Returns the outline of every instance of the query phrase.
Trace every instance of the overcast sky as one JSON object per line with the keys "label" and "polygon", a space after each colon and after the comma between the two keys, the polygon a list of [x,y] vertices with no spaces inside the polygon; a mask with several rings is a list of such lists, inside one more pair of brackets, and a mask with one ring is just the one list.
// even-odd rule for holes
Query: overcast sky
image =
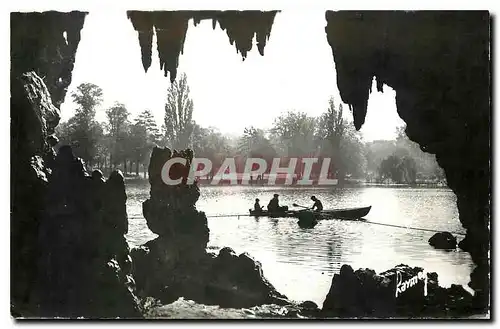
{"label": "overcast sky", "polygon": [[[302,10],[284,10],[276,15],[270,38],[265,49],[265,56],[260,56],[255,44],[244,62],[234,47],[230,45],[226,33],[218,27],[214,31],[210,20],[203,21],[196,27],[190,22],[184,47],[184,54],[180,56],[178,74],[186,72],[194,104],[193,119],[203,126],[215,126],[223,133],[240,134],[244,127],[252,125],[262,128],[270,128],[273,118],[288,110],[304,111],[311,115],[319,115],[327,109],[329,96],[334,95],[339,103],[340,98],[336,83],[335,63],[324,30],[326,23],[323,10]],[[104,104],[97,114],[98,120],[105,120],[104,110],[116,101],[124,103],[134,117],[144,109],[151,109],[160,125],[163,119],[164,106],[169,80],[159,68],[155,40],[153,47],[153,63],[146,74],[143,69],[137,33],[123,11],[90,11],[86,19],[77,53],[72,83],[62,108],[62,119],[66,120],[73,115],[75,106],[71,101],[70,93],[82,82],[91,82],[101,86],[104,94]],[[365,140],[395,138],[396,127],[404,124],[396,113],[395,92],[386,86],[383,93],[378,93],[375,88],[370,97],[366,122],[361,131]]]}

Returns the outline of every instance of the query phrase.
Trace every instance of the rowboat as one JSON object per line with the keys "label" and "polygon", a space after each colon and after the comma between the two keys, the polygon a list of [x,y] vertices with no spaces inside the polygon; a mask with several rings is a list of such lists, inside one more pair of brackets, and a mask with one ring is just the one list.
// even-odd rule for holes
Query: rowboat
{"label": "rowboat", "polygon": [[270,212],[266,210],[259,212],[250,209],[250,215],[258,217],[263,217],[284,218],[291,217],[300,219],[313,216],[315,219],[320,220],[341,219],[346,220],[354,220],[359,219],[367,215],[371,209],[371,205],[366,207],[348,208],[325,210],[319,212],[315,212],[308,210],[300,210],[296,211],[292,210],[280,212]]}

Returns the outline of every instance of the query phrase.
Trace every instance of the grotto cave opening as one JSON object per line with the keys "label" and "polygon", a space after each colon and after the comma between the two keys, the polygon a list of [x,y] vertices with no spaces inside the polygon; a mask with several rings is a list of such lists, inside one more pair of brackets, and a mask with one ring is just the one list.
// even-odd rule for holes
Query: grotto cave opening
{"label": "grotto cave opening", "polygon": [[[61,118],[61,106],[67,96],[83,30],[86,12],[11,13],[11,185],[13,189],[11,211],[11,271],[17,279],[11,282],[14,314],[27,315],[109,317],[141,317],[141,305],[137,295],[156,293],[160,299],[169,300],[182,296],[223,306],[244,307],[268,303],[279,304],[287,300],[263,276],[256,262],[247,254],[224,248],[213,258],[206,253],[209,234],[206,215],[194,207],[200,195],[198,188],[183,186],[181,192],[164,187],[158,179],[158,164],[171,157],[170,150],[154,149],[148,169],[151,189],[142,210],[150,228],[159,237],[130,252],[125,236],[129,231],[126,205],[125,178],[118,172],[110,173],[107,181],[99,172],[89,173],[66,147],[56,155],[50,143]],[[483,311],[489,306],[490,186],[490,91],[489,40],[490,18],[488,12],[338,12],[326,11],[326,39],[333,52],[337,83],[342,101],[353,109],[354,124],[359,131],[365,120],[374,76],[378,87],[384,84],[394,89],[398,114],[406,123],[408,137],[426,151],[435,155],[440,166],[444,169],[448,185],[456,195],[460,221],[467,233],[462,247],[469,252],[475,265],[470,285],[475,291],[473,307]],[[228,40],[245,59],[253,50],[265,57],[265,47],[272,44],[271,32],[277,12],[195,11],[157,12],[130,11],[126,28],[137,31],[136,64],[140,55],[143,70],[147,70],[156,59],[164,75],[174,82],[190,22],[210,21],[224,31]],[[246,296],[229,294],[226,287],[236,283]],[[89,264],[74,258],[75,253],[94,260]],[[176,273],[163,282],[159,273]],[[340,276],[350,278],[351,273],[344,266]],[[182,152],[177,155],[191,160],[193,154]],[[151,267],[159,269],[158,273],[140,272]],[[153,58],[154,40],[158,51],[158,59]],[[255,273],[244,280],[239,279],[247,273]],[[160,262],[158,255],[166,255]],[[179,278],[188,273],[190,278]]]}

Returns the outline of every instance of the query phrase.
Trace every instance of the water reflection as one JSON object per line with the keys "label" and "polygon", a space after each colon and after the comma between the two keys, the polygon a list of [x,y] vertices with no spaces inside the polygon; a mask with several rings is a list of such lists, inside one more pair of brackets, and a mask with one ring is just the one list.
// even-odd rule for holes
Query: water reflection
{"label": "water reflection", "polygon": [[[338,272],[342,264],[350,264],[354,269],[368,267],[380,272],[400,263],[422,267],[429,271],[438,272],[440,283],[448,287],[451,283],[466,284],[473,265],[468,254],[458,250],[450,252],[432,249],[427,242],[432,233],[369,224],[361,222],[332,220],[319,222],[313,229],[301,229],[294,218],[276,218],[240,216],[218,218],[209,218],[210,238],[209,249],[214,251],[225,246],[232,247],[238,253],[246,251],[262,263],[264,274],[278,289],[292,299],[301,300],[309,299],[321,304],[329,289],[333,274]],[[401,188],[347,188],[343,189],[321,188],[290,188],[248,187],[236,186],[232,187],[202,187],[197,207],[208,215],[233,214],[247,214],[257,196],[266,205],[274,193],[280,193],[280,204],[290,206],[294,203],[309,205],[311,195],[315,195],[322,200],[325,209],[340,207],[355,207],[372,205],[372,210],[366,217],[369,221],[460,232],[465,232],[459,223],[455,195],[447,189]],[[148,184],[127,186],[129,219],[130,225],[128,239],[131,245],[141,244],[157,236],[148,230],[142,215],[141,203],[148,197]]]}

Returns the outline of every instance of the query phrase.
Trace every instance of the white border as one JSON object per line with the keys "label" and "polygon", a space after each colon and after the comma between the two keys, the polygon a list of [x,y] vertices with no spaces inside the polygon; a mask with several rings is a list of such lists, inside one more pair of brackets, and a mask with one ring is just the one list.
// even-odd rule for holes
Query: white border
{"label": "white border", "polygon": [[[385,0],[367,1],[351,0],[347,1],[323,0],[310,1],[284,0],[274,0],[270,1],[262,0],[245,1],[229,0],[173,0],[153,1],[149,0],[101,1],[97,0],[77,1],[24,1],[1,2],[2,9],[1,30],[3,43],[1,64],[4,94],[2,112],[3,117],[1,132],[3,136],[1,145],[5,148],[2,153],[5,160],[0,162],[2,177],[9,177],[10,165],[6,158],[10,152],[9,147],[10,133],[9,102],[10,40],[9,11],[36,11],[51,10],[68,11],[77,9],[92,11],[112,8],[117,9],[168,10],[183,9],[187,10],[214,9],[220,10],[229,9],[258,9],[265,10],[298,8],[310,8],[340,10],[423,10],[491,10],[493,15],[497,13],[498,1],[474,0],[432,1],[389,1]],[[10,244],[9,211],[10,179],[4,179],[0,198],[5,215],[0,222],[2,235],[1,243],[2,259],[4,269],[0,283],[6,288],[2,290],[0,308],[0,324],[10,326],[14,324],[10,316]],[[88,323],[84,326],[103,327],[104,323]],[[156,325],[178,326],[178,322],[174,323],[160,323]],[[330,326],[343,326],[345,323],[326,323]],[[304,324],[299,326],[312,326],[318,322]],[[120,322],[111,324],[122,326],[127,323]],[[269,326],[272,324],[259,322],[260,325]],[[287,326],[291,323],[281,322],[278,324]],[[147,324],[128,323],[133,325],[144,326]],[[377,324],[364,322],[357,325],[366,323],[372,326]],[[498,88],[495,83],[494,97]],[[195,324],[207,325],[207,322]],[[190,326],[196,323],[185,323]],[[495,145],[499,142],[495,137]],[[397,321],[394,325],[401,325]],[[220,325],[217,321],[214,325]],[[107,327],[112,323],[106,323]],[[278,322],[271,325],[276,326]]]}

